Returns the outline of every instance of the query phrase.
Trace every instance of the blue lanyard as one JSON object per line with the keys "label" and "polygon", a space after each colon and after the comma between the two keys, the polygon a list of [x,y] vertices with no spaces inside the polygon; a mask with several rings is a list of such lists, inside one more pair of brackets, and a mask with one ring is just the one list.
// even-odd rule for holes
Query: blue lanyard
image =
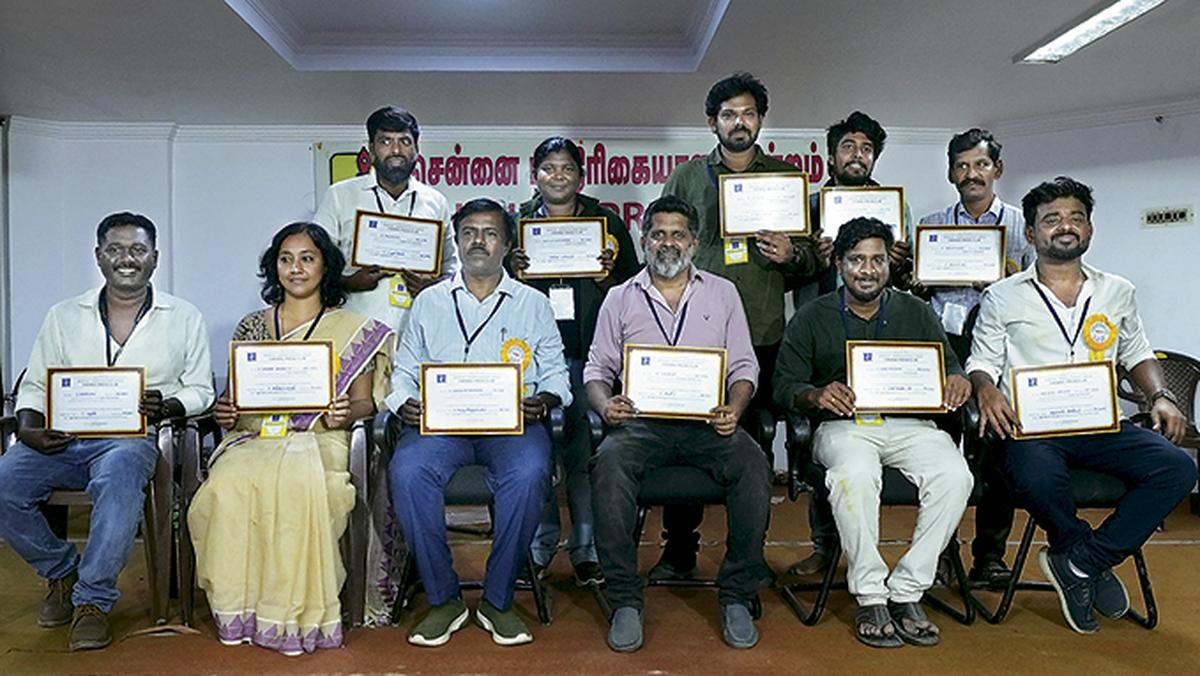
{"label": "blue lanyard", "polygon": [[[959,225],[959,207],[963,205],[960,201],[953,209],[954,219],[954,225]],[[1003,224],[1003,218],[1005,214],[1005,208],[1003,204],[1001,204],[999,213],[997,217],[996,224],[1001,225]],[[963,209],[965,212],[965,205]]]}
{"label": "blue lanyard", "polygon": [[1088,314],[1088,311],[1092,297],[1089,296],[1084,303],[1078,324],[1073,335],[1069,335],[1066,326],[1054,308],[1050,300],[1035,280],[1033,285],[1055,321],[1064,339],[1067,343],[1069,348],[1070,359],[1074,360],[1074,354],[1075,344],[1081,332],[1082,327]]}
{"label": "blue lanyard", "polygon": [[476,328],[473,333],[468,335],[465,322],[458,302],[456,293],[459,289],[455,288],[451,293],[454,304],[457,320],[464,342],[464,362],[467,360],[471,346],[489,322],[494,318],[507,296],[507,294],[502,292],[499,299],[486,319],[480,324]]}
{"label": "blue lanyard", "polygon": [[[846,340],[850,340],[850,331],[849,322],[847,318],[847,306],[845,298],[846,291],[844,285],[839,291],[839,297],[840,315]],[[873,321],[875,325],[873,340],[879,340],[882,329],[885,323],[885,314],[886,304],[881,296],[879,309]],[[886,289],[883,293],[887,293]]]}
{"label": "blue lanyard", "polygon": [[[312,322],[309,328],[302,339],[303,342],[307,342],[310,338],[326,310],[326,307],[322,305],[320,310]],[[281,329],[279,314],[279,305],[274,307],[274,324],[276,339],[280,341],[284,339]]]}
{"label": "blue lanyard", "polygon": [[[98,307],[101,320],[105,330],[106,363],[109,367],[113,366],[123,351],[124,343],[114,355],[111,348],[113,340],[107,310],[107,303],[106,286],[99,292]],[[136,315],[130,331],[126,338],[127,343],[137,325],[153,306],[153,294],[152,287],[148,282],[145,301]]]}
{"label": "blue lanyard", "polygon": [[[389,214],[384,207],[382,200],[379,194],[379,187],[377,185],[372,187],[377,204],[380,213]],[[415,191],[410,194],[410,203],[408,211],[408,216],[411,217],[415,207],[416,193]]]}
{"label": "blue lanyard", "polygon": [[673,339],[669,336],[654,307],[651,297],[645,289],[642,289],[648,308],[667,344],[673,347],[677,345],[682,333],[686,320],[688,307],[690,300],[683,305],[677,325],[675,330]]}

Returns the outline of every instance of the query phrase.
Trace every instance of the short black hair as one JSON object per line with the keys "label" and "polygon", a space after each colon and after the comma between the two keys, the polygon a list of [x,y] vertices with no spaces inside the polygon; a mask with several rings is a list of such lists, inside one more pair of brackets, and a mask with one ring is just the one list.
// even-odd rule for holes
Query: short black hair
{"label": "short black hair", "polygon": [[721,104],[734,97],[744,93],[749,93],[754,97],[757,111],[760,116],[766,116],[768,108],[768,92],[764,84],[749,72],[737,72],[713,84],[706,97],[705,104],[706,117],[715,118],[720,110]]}
{"label": "short black hair", "polygon": [[156,247],[156,227],[148,218],[142,215],[129,212],[118,212],[106,216],[98,225],[96,233],[97,247],[102,246],[108,231],[115,227],[132,226],[143,230],[150,239],[152,246]]}
{"label": "short black hair", "polygon": [[948,167],[953,168],[956,156],[963,152],[974,148],[981,143],[986,142],[988,155],[994,163],[999,161],[1002,146],[989,131],[978,128],[972,128],[953,136],[948,145]]}
{"label": "short black hair", "polygon": [[675,195],[667,194],[651,202],[647,207],[642,219],[644,229],[643,234],[648,235],[653,225],[653,216],[659,213],[674,213],[684,215],[687,220],[689,230],[693,236],[699,237],[699,224],[697,210],[690,203]]}
{"label": "short black hair", "polygon": [[533,166],[535,170],[545,159],[549,155],[556,152],[565,152],[575,162],[580,173],[582,176],[584,164],[582,151],[573,141],[561,136],[552,136],[541,142],[536,148],[533,155]]}
{"label": "short black hair", "polygon": [[322,254],[324,265],[324,271],[319,289],[323,307],[339,307],[345,303],[347,296],[342,284],[342,278],[346,262],[343,254],[323,227],[313,222],[295,222],[285,226],[275,234],[269,247],[262,255],[260,259],[258,276],[263,280],[261,292],[262,299],[271,306],[281,303],[284,298],[284,291],[278,275],[277,262],[283,242],[289,237],[296,234],[305,234],[312,240]]}
{"label": "short black hair", "polygon": [[468,217],[479,213],[494,212],[501,215],[507,243],[511,244],[515,243],[515,234],[516,226],[514,218],[504,207],[501,203],[489,198],[476,198],[462,205],[452,216],[452,222],[456,239],[457,239],[461,222]]}
{"label": "short black hair", "polygon": [[857,217],[843,224],[835,240],[833,254],[835,260],[841,260],[847,252],[864,240],[878,237],[884,241],[885,249],[890,250],[894,241],[891,227],[876,218]]}
{"label": "short black hair", "polygon": [[845,119],[827,128],[827,152],[829,156],[835,155],[836,149],[846,134],[858,132],[864,134],[874,145],[875,158],[882,154],[887,136],[886,132],[878,122],[861,111],[855,111]]}
{"label": "short black hair", "polygon": [[1029,191],[1022,199],[1022,207],[1026,227],[1031,228],[1035,226],[1037,211],[1038,207],[1061,198],[1076,198],[1085,206],[1087,215],[1090,221],[1095,203],[1091,187],[1066,176],[1058,176],[1052,181],[1043,182]]}
{"label": "short black hair", "polygon": [[375,111],[366,119],[366,126],[369,142],[374,142],[377,131],[398,132],[408,132],[412,137],[414,142],[419,141],[420,127],[414,115],[406,109],[392,106],[386,106]]}

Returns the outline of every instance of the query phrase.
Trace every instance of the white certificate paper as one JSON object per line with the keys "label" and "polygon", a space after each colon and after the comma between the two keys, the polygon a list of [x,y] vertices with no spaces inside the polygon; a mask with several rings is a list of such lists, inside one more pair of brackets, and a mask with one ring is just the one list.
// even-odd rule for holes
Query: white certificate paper
{"label": "white certificate paper", "polygon": [[404,270],[435,275],[439,275],[442,255],[443,223],[437,220],[413,218],[359,210],[356,215],[351,265],[362,267],[377,265],[386,270],[397,271]]}
{"label": "white certificate paper", "polygon": [[875,218],[892,227],[894,238],[898,241],[906,239],[903,225],[904,203],[903,187],[842,188],[826,187],[821,189],[820,198],[820,208],[822,235],[835,239],[845,223],[857,217]]}
{"label": "white certificate paper", "polygon": [[944,412],[944,364],[943,345],[939,342],[848,341],[846,345],[848,385],[855,394],[855,410],[863,413],[930,412]]}
{"label": "white certificate paper", "polygon": [[519,224],[519,246],[524,250],[529,260],[529,267],[521,273],[524,278],[600,277],[605,273],[599,258],[604,250],[607,232],[605,217],[593,218],[568,218],[522,219]]}
{"label": "white certificate paper", "polygon": [[52,368],[47,370],[47,396],[46,415],[48,428],[84,437],[109,436],[140,436],[146,434],[146,422],[139,409],[145,383],[144,368]]}
{"label": "white certificate paper", "polygon": [[242,412],[284,412],[324,410],[330,406],[334,397],[333,370],[333,344],[329,341],[294,342],[284,341],[238,342],[230,343],[231,387],[235,406]]}
{"label": "white certificate paper", "polygon": [[624,369],[623,378],[624,394],[632,400],[639,417],[702,419],[712,419],[711,409],[725,404],[726,353],[725,349],[672,347],[661,345],[640,345],[626,344],[624,351]]}
{"label": "white certificate paper", "polygon": [[524,424],[521,402],[522,384],[522,371],[519,364],[497,363],[454,363],[450,364],[422,364],[420,372],[420,392],[422,408],[421,434],[454,434],[459,435],[482,434],[524,434]]}
{"label": "white certificate paper", "polygon": [[1019,439],[1110,432],[1119,431],[1119,416],[1116,398],[1114,366],[1110,360],[1091,362],[1011,369],[1010,391],[1020,427],[1014,436]]}
{"label": "white certificate paper", "polygon": [[927,285],[948,286],[995,282],[1003,278],[1005,270],[1005,226],[950,226],[918,225],[916,232],[915,261],[917,281]]}
{"label": "white certificate paper", "polygon": [[757,173],[753,174],[729,174],[720,176],[719,195],[722,237],[743,237],[761,230],[800,235],[805,235],[810,233],[808,206],[808,179],[807,174]]}

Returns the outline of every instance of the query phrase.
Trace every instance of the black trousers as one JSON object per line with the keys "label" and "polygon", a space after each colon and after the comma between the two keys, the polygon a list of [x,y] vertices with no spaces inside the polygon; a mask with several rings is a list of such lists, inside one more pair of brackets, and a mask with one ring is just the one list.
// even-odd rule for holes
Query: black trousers
{"label": "black trousers", "polygon": [[771,468],[766,456],[748,434],[739,429],[732,436],[721,436],[704,422],[633,419],[610,432],[592,460],[590,470],[597,551],[607,583],[607,592],[613,607],[643,608],[642,579],[638,573],[637,499],[642,478],[651,470],[670,465],[686,465],[702,469],[725,489],[727,524],[726,555],[718,573],[719,601],[723,604],[751,602],[766,572],[763,549],[770,514]]}

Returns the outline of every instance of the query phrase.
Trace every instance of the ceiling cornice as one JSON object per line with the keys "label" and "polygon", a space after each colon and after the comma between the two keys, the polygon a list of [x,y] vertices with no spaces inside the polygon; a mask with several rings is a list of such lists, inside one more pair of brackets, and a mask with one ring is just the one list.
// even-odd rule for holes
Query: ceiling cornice
{"label": "ceiling cornice", "polygon": [[1151,121],[1159,117],[1166,118],[1177,116],[1200,114],[1200,97],[1192,98],[1147,102],[1101,110],[1072,112],[1068,113],[995,122],[988,127],[996,135],[1003,138],[1035,135],[1090,128],[1104,127],[1135,122]]}

